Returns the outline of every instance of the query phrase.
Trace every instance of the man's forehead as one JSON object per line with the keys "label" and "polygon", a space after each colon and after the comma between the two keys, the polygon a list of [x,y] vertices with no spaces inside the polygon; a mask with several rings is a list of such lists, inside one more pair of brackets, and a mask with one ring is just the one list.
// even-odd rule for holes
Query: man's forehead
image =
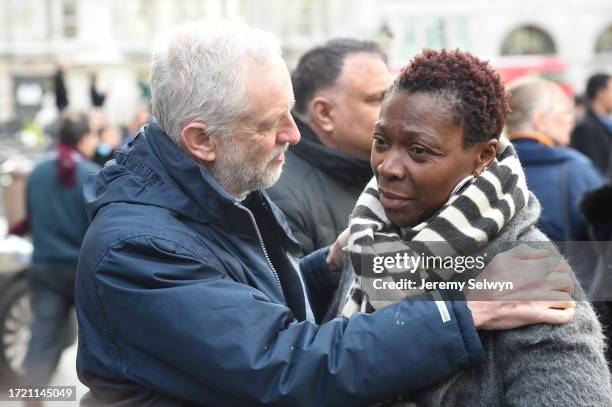
{"label": "man's forehead", "polygon": [[287,70],[277,67],[277,69],[263,69],[258,72],[252,72],[246,84],[246,111],[243,119],[249,122],[261,122],[279,117],[285,114],[292,109],[295,102],[293,91]]}
{"label": "man's forehead", "polygon": [[359,53],[349,54],[344,61],[342,69],[337,81],[337,85],[341,87],[346,87],[371,88],[383,90],[390,86],[392,80],[392,76],[382,56],[378,54],[361,52]]}
{"label": "man's forehead", "polygon": [[254,64],[247,68],[247,74],[245,77],[245,87],[247,96],[249,99],[261,97],[271,101],[270,97],[280,97],[293,99],[293,94],[290,76],[284,61],[279,57],[279,61],[272,61],[268,64],[256,65]]}

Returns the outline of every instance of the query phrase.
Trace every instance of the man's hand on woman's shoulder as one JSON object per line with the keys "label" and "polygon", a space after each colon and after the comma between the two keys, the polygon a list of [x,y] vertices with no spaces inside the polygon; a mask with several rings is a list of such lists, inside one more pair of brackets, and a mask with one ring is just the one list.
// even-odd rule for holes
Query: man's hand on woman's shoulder
{"label": "man's hand on woman's shoulder", "polygon": [[538,323],[562,324],[571,320],[574,316],[576,304],[571,296],[574,286],[569,265],[557,254],[544,249],[541,250],[522,245],[497,255],[493,259],[476,280],[492,282],[512,282],[512,288],[505,290],[466,290],[465,294],[476,328],[483,330],[505,330]]}

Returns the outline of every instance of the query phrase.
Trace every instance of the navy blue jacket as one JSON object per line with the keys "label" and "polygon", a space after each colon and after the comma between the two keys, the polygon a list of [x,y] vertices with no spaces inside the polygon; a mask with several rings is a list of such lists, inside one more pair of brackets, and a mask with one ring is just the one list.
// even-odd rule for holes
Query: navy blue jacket
{"label": "navy blue jacket", "polygon": [[[92,221],[83,243],[76,282],[76,304],[79,326],[77,368],[79,377],[91,390],[82,404],[169,406],[190,405],[223,406],[361,406],[438,381],[482,359],[482,347],[465,302],[403,301],[373,313],[318,324],[336,288],[324,262],[325,248],[313,253],[297,263],[290,253],[299,250],[282,215],[263,192],[252,192],[242,204],[225,192],[204,168],[187,157],[152,121],[130,146],[119,151],[114,160],[88,182],[85,192]],[[441,307],[450,313],[443,321]]]}
{"label": "navy blue jacket", "polygon": [[[570,240],[579,241],[588,239],[586,223],[579,210],[578,204],[584,193],[600,186],[603,182],[603,178],[590,159],[581,153],[571,148],[557,146],[551,147],[532,139],[518,139],[513,142],[520,160],[524,168],[529,189],[536,195],[542,207],[542,212],[538,226],[552,241],[559,241]],[[569,219],[570,228],[566,219]]]}

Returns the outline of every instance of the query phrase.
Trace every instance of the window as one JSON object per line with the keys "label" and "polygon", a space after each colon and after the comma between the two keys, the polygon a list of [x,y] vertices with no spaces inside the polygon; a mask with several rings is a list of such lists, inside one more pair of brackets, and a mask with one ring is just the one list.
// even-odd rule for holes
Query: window
{"label": "window", "polygon": [[461,17],[457,17],[454,21],[454,39],[453,44],[450,46],[454,48],[459,48],[464,51],[469,49],[468,21],[467,17],[463,16]]}
{"label": "window", "polygon": [[0,24],[0,32],[1,38],[5,41],[43,41],[48,37],[50,24],[50,20],[47,7],[41,6],[40,1],[32,0],[1,0],[0,11],[2,24]]}
{"label": "window", "polygon": [[63,0],[62,9],[62,33],[64,38],[76,38],[77,34],[77,5],[75,0]]}
{"label": "window", "polygon": [[446,28],[445,21],[441,18],[435,17],[427,20],[426,27],[426,47],[436,49],[442,49],[446,47]]}
{"label": "window", "polygon": [[124,42],[140,42],[145,41],[150,38],[152,32],[151,28],[153,25],[153,7],[144,0],[116,0],[113,4],[113,26],[115,37]]}
{"label": "window", "polygon": [[612,53],[612,24],[610,24],[598,37],[596,41],[595,48],[595,53],[599,54],[604,53]]}
{"label": "window", "polygon": [[534,26],[524,26],[513,30],[505,39],[502,45],[501,54],[506,56],[515,55],[552,55],[556,53],[556,47],[550,35],[541,29]]}
{"label": "window", "polygon": [[417,25],[415,19],[409,18],[403,20],[402,42],[402,46],[401,61],[407,61],[419,52],[421,48],[417,40]]}
{"label": "window", "polygon": [[297,30],[300,35],[308,35],[312,33],[313,29],[312,25],[313,15],[313,5],[311,1],[307,0],[302,0],[299,5],[298,19],[297,26],[298,30]]}

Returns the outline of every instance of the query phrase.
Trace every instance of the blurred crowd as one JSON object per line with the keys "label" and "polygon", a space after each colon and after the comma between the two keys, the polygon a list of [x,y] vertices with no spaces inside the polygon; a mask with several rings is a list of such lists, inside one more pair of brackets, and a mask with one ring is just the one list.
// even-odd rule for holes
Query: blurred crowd
{"label": "blurred crowd", "polygon": [[[111,157],[113,151],[119,147],[123,142],[135,136],[141,126],[146,123],[150,114],[148,102],[138,104],[128,116],[129,120],[124,123],[111,123],[106,113],[106,106],[107,96],[106,92],[100,89],[98,82],[98,74],[92,71],[89,75],[89,107],[81,110],[88,114],[92,132],[96,134],[96,149],[93,161],[101,165]],[[58,60],[55,71],[50,79],[51,87],[45,96],[41,109],[35,114],[31,124],[37,131],[43,131],[43,144],[53,146],[57,140],[58,128],[62,112],[76,109],[70,102],[69,98],[70,92],[66,78],[70,65],[62,60]]]}
{"label": "blurred crowd", "polygon": [[[43,131],[43,136],[39,143],[46,147],[27,176],[24,196],[18,199],[14,194],[22,191],[15,185],[5,191],[6,209],[10,211],[8,235],[29,236],[34,247],[32,262],[25,275],[29,286],[32,317],[29,342],[22,369],[24,373],[21,384],[34,386],[49,384],[64,349],[74,342],[76,330],[74,315],[74,281],[80,246],[89,222],[83,199],[83,189],[87,176],[98,171],[110,159],[116,150],[134,138],[140,129],[149,119],[150,111],[148,104],[139,105],[130,115],[131,119],[121,127],[110,122],[104,110],[106,94],[98,89],[96,73],[91,73],[89,94],[92,107],[86,110],[73,108],[68,98],[69,93],[64,78],[67,66],[60,61],[52,78],[54,107],[44,106],[34,118],[34,126]],[[16,168],[22,170],[30,166],[16,162]],[[26,216],[16,220],[14,215],[25,212]],[[40,405],[39,401],[33,400],[28,405]],[[19,179],[18,174],[13,174],[13,180]]]}
{"label": "blurred crowd", "polygon": [[[514,145],[525,171],[528,185],[543,206],[538,226],[568,257],[585,290],[592,294],[606,331],[612,321],[612,310],[608,308],[612,287],[604,265],[609,264],[612,216],[609,206],[612,192],[612,76],[598,72],[588,79],[585,95],[568,95],[557,83],[537,77],[522,77],[508,84],[510,112],[504,133]],[[385,53],[373,42],[342,39],[333,40],[312,49],[302,56],[291,76],[297,101],[292,113],[302,136],[301,142],[289,149],[281,179],[268,192],[286,216],[304,255],[331,244],[346,227],[358,197],[373,174],[369,160],[373,129],[383,98],[394,78],[387,68]],[[133,112],[133,119],[120,130],[111,124],[104,113],[106,95],[99,89],[95,73],[91,73],[90,88],[91,110],[76,110],[70,103],[64,77],[67,66],[59,63],[53,77],[56,113],[43,126],[52,146],[36,165],[27,179],[25,203],[28,217],[10,226],[10,233],[31,236],[34,247],[33,264],[28,274],[34,314],[30,344],[25,363],[25,384],[47,384],[63,350],[74,334],[71,324],[74,301],[73,287],[80,246],[89,222],[83,201],[83,189],[88,175],[96,172],[123,146],[127,146],[150,117],[149,106],[143,105]],[[564,242],[594,242],[575,249]]]}

